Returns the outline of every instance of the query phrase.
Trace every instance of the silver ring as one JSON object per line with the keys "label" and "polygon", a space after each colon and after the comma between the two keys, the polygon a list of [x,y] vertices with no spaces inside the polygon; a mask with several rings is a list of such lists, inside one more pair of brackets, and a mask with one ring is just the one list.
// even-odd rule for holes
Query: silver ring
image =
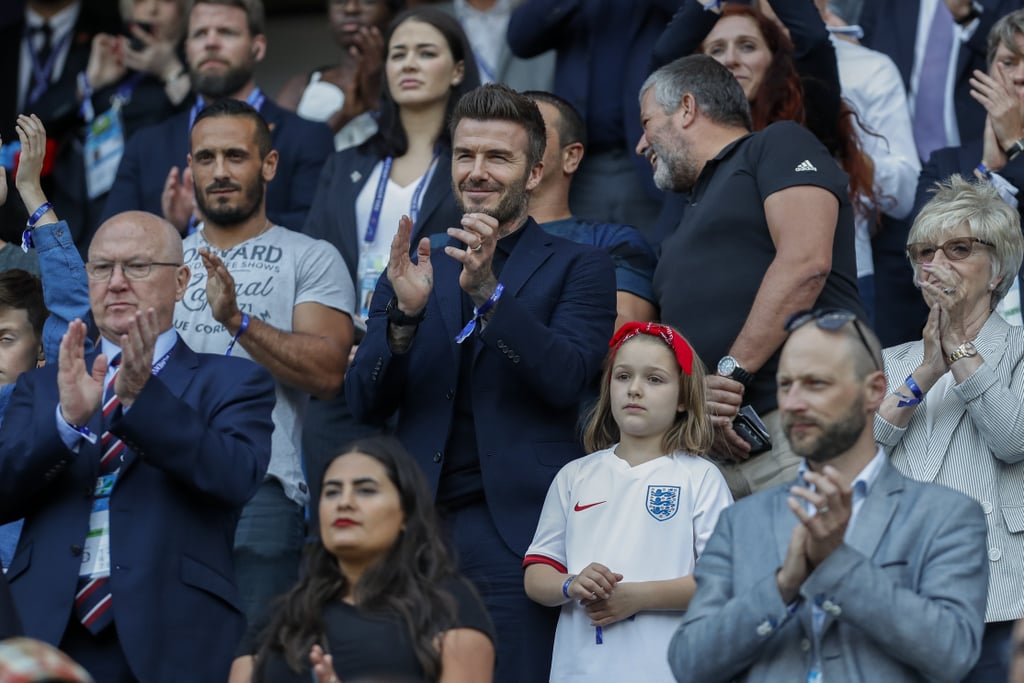
{"label": "silver ring", "polygon": [[957,288],[953,287],[949,287],[947,288],[943,288],[943,290],[942,290],[945,294],[949,295],[955,292]]}
{"label": "silver ring", "polygon": [[828,513],[830,509],[828,506],[823,506],[825,507],[821,507],[817,508],[817,513],[819,514],[823,514]]}
{"label": "silver ring", "polygon": [[478,253],[482,251],[482,241],[481,243],[475,246],[476,247],[471,247],[471,250],[476,253]]}

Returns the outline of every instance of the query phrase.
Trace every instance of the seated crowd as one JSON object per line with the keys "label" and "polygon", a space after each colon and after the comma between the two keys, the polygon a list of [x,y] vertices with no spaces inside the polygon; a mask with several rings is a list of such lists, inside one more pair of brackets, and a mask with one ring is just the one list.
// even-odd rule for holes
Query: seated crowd
{"label": "seated crowd", "polygon": [[1024,0],[452,0],[327,0],[334,60],[290,77],[275,96],[257,84],[257,66],[271,54],[262,0],[20,0],[0,14],[5,56],[0,131],[0,679],[116,682],[438,681],[444,683],[563,681],[924,681],[1024,683],[1024,319],[1021,308],[1024,135]]}

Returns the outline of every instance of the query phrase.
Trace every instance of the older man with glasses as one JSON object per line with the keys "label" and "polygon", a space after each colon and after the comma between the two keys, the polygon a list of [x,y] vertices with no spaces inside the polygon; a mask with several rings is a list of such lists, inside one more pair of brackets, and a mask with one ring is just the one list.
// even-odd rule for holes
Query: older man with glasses
{"label": "older man with glasses", "polygon": [[92,317],[102,337],[99,354],[85,354],[86,324],[75,319],[62,340],[58,362],[21,376],[14,391],[0,433],[0,521],[26,517],[20,544],[7,575],[27,635],[59,646],[100,681],[226,680],[232,654],[245,623],[233,577],[232,541],[241,508],[261,485],[269,463],[274,392],[270,374],[249,361],[194,353],[174,332],[174,305],[184,294],[191,273],[183,262],[182,240],[171,224],[151,214],[128,211],[103,224],[91,244],[87,269]]}

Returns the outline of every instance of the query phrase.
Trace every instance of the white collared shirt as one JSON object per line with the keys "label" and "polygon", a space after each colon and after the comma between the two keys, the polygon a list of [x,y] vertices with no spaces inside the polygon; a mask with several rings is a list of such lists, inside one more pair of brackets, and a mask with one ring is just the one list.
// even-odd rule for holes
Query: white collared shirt
{"label": "white collared shirt", "polygon": [[469,5],[467,0],[454,0],[453,5],[456,16],[464,30],[477,60],[482,84],[492,82],[497,76],[497,72],[506,40],[507,29],[512,9],[510,0],[499,0],[488,10],[481,11]]}

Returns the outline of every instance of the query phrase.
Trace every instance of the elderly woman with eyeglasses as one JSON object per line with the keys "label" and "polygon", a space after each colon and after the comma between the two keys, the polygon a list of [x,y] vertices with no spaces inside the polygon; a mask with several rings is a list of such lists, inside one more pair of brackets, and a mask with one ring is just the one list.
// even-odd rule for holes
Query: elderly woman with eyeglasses
{"label": "elderly woman with eyeglasses", "polygon": [[976,498],[987,515],[990,582],[981,660],[965,681],[1007,680],[1008,644],[1014,620],[1024,617],[1024,592],[1021,588],[1024,560],[1024,329],[1008,324],[994,309],[1013,283],[1021,265],[1024,245],[1018,213],[1005,204],[991,185],[970,183],[955,174],[939,189],[914,222],[906,245],[917,283],[930,310],[921,340],[886,349],[883,354],[890,392],[875,419],[875,435],[899,470],[915,479],[940,483]]}

